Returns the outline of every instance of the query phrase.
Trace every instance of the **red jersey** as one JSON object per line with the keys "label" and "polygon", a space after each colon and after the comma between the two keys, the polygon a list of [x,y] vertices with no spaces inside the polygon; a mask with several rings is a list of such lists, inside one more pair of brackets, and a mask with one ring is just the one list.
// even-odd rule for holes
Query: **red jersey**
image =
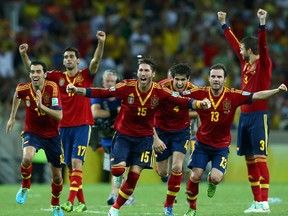
{"label": "red jersey", "polygon": [[[44,138],[50,138],[56,136],[59,132],[59,122],[39,110],[36,104],[36,94],[33,89],[31,82],[26,84],[18,84],[17,89],[16,87],[17,98],[22,99],[25,104],[26,110],[24,129],[25,132],[30,132]],[[55,82],[44,80],[44,87],[42,91],[42,104],[47,107],[57,110],[61,110],[62,108],[59,89]]]}
{"label": "red jersey", "polygon": [[[240,62],[241,66],[241,87],[243,91],[256,92],[270,89],[271,80],[272,72],[272,63],[270,58],[268,54],[268,49],[266,39],[266,31],[265,26],[260,26],[258,33],[258,41],[259,59],[252,65],[249,64],[249,62],[245,61],[240,53],[240,43],[235,36],[231,30],[227,25],[224,25],[224,34],[227,40],[231,46],[238,58]],[[268,109],[267,100],[259,100],[254,102],[250,105],[245,105],[241,106],[241,112],[247,113],[266,110]]]}
{"label": "red jersey", "polygon": [[[165,105],[164,105],[160,107],[155,116],[155,123],[154,121],[155,126],[161,130],[167,131],[171,131],[180,130],[189,126],[190,125],[189,108],[187,107],[180,108],[179,106],[172,103],[166,100]],[[159,83],[163,88],[167,88],[172,91],[176,91],[173,87],[173,79],[166,79],[159,82]],[[190,82],[187,82],[186,86],[184,89],[184,91],[195,88],[196,86]]]}
{"label": "red jersey", "polygon": [[85,125],[93,125],[94,123],[91,110],[90,103],[90,99],[77,94],[68,94],[66,91],[66,86],[70,83],[74,84],[77,87],[87,88],[92,86],[93,81],[96,75],[91,75],[87,67],[86,69],[78,71],[74,77],[69,77],[67,72],[53,71],[47,72],[47,79],[56,82],[58,85],[60,90],[63,107],[63,118],[60,123],[60,127],[71,127]]}
{"label": "red jersey", "polygon": [[195,99],[200,100],[207,98],[211,101],[211,108],[204,110],[201,109],[197,110],[200,117],[201,123],[198,129],[196,134],[196,138],[199,142],[218,148],[228,147],[230,145],[231,141],[230,127],[231,127],[237,107],[243,104],[251,103],[252,99],[252,94],[248,92],[243,91],[225,87],[222,92],[219,96],[214,96],[211,91],[211,87],[199,87],[188,91],[183,92],[183,96],[188,96]]}
{"label": "red jersey", "polygon": [[96,97],[100,98],[107,97],[116,97],[122,99],[121,108],[119,113],[115,121],[114,125],[114,129],[119,132],[126,135],[135,137],[153,136],[154,117],[157,109],[162,106],[165,106],[165,100],[176,105],[181,109],[185,108],[188,109],[189,105],[189,98],[184,98],[180,97],[167,89],[163,88],[157,83],[153,82],[151,88],[145,93],[141,92],[138,88],[138,80],[124,80],[118,83],[115,87],[111,87],[110,89],[92,88],[91,93],[86,92],[86,96],[91,97]]}

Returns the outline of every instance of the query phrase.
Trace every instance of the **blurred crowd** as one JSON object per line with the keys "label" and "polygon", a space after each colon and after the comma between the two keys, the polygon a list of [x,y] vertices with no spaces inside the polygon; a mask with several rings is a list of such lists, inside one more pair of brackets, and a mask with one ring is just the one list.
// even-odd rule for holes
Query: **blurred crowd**
{"label": "blurred crowd", "polygon": [[[288,84],[288,62],[285,58],[288,54],[288,29],[288,0],[221,0],[215,1],[209,0],[113,0],[8,0],[0,2],[0,117],[0,124],[10,111],[11,102],[17,83],[27,81],[29,79],[18,52],[18,46],[22,43],[29,43],[28,55],[32,58],[36,58],[45,62],[49,69],[64,69],[62,63],[62,50],[67,46],[71,45],[77,47],[81,54],[80,68],[84,68],[89,64],[94,50],[97,45],[96,32],[101,29],[106,32],[107,36],[103,58],[95,82],[95,86],[101,86],[101,80],[102,72],[106,69],[114,69],[121,73],[123,78],[134,78],[136,74],[137,55],[149,56],[156,60],[158,65],[156,81],[165,78],[169,67],[175,63],[186,62],[191,66],[194,72],[191,81],[197,85],[206,85],[208,68],[213,64],[217,62],[225,64],[229,73],[229,86],[240,89],[240,66],[231,49],[225,40],[219,23],[217,19],[217,11],[227,11],[227,20],[236,36],[240,39],[248,35],[257,35],[258,24],[257,9],[262,8],[268,11],[267,24],[268,33],[267,37],[269,52],[273,62],[273,74],[272,87],[276,87],[282,83]],[[288,94],[269,99],[271,118],[271,127],[288,129]]]}

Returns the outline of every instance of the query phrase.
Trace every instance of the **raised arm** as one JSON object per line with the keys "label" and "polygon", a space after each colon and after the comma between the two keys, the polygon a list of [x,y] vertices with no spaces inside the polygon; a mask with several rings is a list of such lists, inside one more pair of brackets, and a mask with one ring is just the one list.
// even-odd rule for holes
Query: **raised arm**
{"label": "raised arm", "polygon": [[287,88],[285,84],[281,84],[277,89],[267,90],[260,91],[253,94],[252,100],[254,101],[255,100],[262,100],[270,98],[270,97],[275,95],[279,93],[286,92],[287,92]]}
{"label": "raised arm", "polygon": [[17,94],[15,91],[13,98],[12,106],[10,116],[6,126],[6,132],[7,134],[10,133],[15,123],[15,121],[16,115],[21,101],[22,100],[17,98]]}
{"label": "raised arm", "polygon": [[217,11],[218,19],[221,25],[227,24],[226,23],[226,12],[220,11],[218,13]]}
{"label": "raised arm", "polygon": [[119,96],[120,99],[121,97],[117,94],[119,92],[115,91],[110,91],[109,89],[94,87],[89,88],[85,88],[77,87],[72,84],[68,84],[66,88],[66,92],[69,94],[70,93],[74,93],[90,98],[106,98],[115,97]]}
{"label": "raised arm", "polygon": [[30,60],[27,53],[28,47],[29,47],[27,43],[22,43],[24,44],[20,44],[19,47],[19,52],[22,60],[27,70],[31,69],[30,68],[31,61]]}
{"label": "raised arm", "polygon": [[271,79],[272,69],[272,64],[271,60],[269,56],[267,42],[267,32],[265,24],[266,24],[267,11],[264,10],[260,8],[257,12],[257,15],[259,19],[258,39],[259,55],[260,56],[259,58],[261,70],[262,75],[263,73],[262,79]]}
{"label": "raised arm", "polygon": [[217,12],[218,19],[221,25],[221,27],[224,33],[224,35],[228,43],[229,43],[235,54],[240,61],[244,61],[241,54],[240,53],[240,43],[236,36],[234,34],[231,29],[227,24],[226,17],[227,17],[227,13],[222,11],[218,11],[220,12]]}
{"label": "raised arm", "polygon": [[96,36],[98,40],[98,44],[93,56],[93,57],[90,63],[89,68],[91,74],[95,74],[98,70],[102,57],[104,48],[104,44],[106,39],[106,35],[105,32],[101,31],[98,31],[96,35]]}
{"label": "raised arm", "polygon": [[266,21],[267,11],[264,10],[260,8],[257,13],[257,15],[259,19],[259,24],[261,25],[265,25],[266,23]]}

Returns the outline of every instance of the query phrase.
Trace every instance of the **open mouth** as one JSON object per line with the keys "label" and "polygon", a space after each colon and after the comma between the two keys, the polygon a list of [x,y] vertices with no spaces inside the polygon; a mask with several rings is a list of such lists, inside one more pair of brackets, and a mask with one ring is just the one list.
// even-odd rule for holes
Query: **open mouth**
{"label": "open mouth", "polygon": [[32,79],[34,85],[39,85],[40,78],[39,80],[38,76],[36,79],[36,77]]}
{"label": "open mouth", "polygon": [[178,91],[182,91],[184,87],[185,86],[176,86],[176,90]]}
{"label": "open mouth", "polygon": [[147,78],[142,78],[140,79],[141,83],[146,83],[147,82]]}

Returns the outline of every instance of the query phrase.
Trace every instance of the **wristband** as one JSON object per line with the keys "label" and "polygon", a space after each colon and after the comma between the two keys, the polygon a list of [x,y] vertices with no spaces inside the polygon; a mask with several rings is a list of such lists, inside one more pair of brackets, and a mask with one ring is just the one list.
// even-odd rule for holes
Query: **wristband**
{"label": "wristband", "polygon": [[197,100],[196,103],[196,108],[198,109],[202,109],[201,101]]}
{"label": "wristband", "polygon": [[188,103],[190,109],[195,110],[193,107],[193,101],[194,103],[195,99],[191,98]]}
{"label": "wristband", "polygon": [[222,25],[222,29],[223,31],[228,28],[229,28],[229,27],[226,23]]}
{"label": "wristband", "polygon": [[259,23],[259,29],[261,30],[265,30],[266,29],[266,25],[264,24],[265,25],[260,25]]}
{"label": "wristband", "polygon": [[92,89],[90,88],[86,88],[86,95],[84,96],[89,97],[91,97],[92,93]]}

